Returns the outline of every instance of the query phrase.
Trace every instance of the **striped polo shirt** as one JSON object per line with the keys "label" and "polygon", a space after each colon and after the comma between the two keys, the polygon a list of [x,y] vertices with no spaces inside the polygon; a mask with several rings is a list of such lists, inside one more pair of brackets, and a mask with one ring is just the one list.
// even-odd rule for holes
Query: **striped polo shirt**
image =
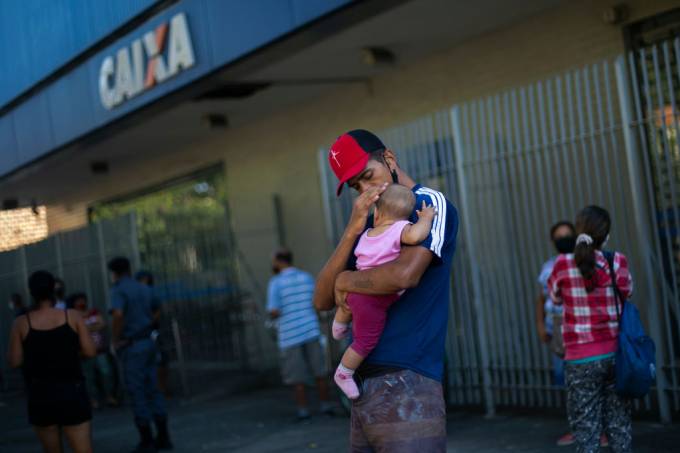
{"label": "striped polo shirt", "polygon": [[308,273],[294,267],[290,267],[285,269],[269,281],[268,292],[267,311],[277,310],[281,313],[278,322],[278,344],[280,349],[285,349],[316,339],[320,336],[319,321],[312,302],[315,283],[314,278]]}

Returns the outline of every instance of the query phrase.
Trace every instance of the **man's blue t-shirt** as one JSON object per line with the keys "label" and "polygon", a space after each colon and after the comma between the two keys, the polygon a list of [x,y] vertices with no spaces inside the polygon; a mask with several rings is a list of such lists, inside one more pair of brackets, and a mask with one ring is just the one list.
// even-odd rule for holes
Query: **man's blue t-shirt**
{"label": "man's blue t-shirt", "polygon": [[139,339],[138,336],[150,335],[153,322],[153,311],[158,308],[158,300],[154,296],[151,288],[135,280],[128,276],[124,276],[111,289],[110,293],[111,303],[111,309],[117,309],[123,311],[124,321],[122,336],[126,338],[131,339]]}
{"label": "man's blue t-shirt", "polygon": [[[422,276],[417,287],[407,290],[388,311],[386,326],[376,347],[366,359],[364,363],[412,370],[427,377],[441,381],[443,377],[445,346],[447,331],[451,268],[455,250],[458,227],[458,214],[456,208],[446,199],[442,193],[417,184],[412,190],[416,196],[416,207],[409,220],[414,223],[418,220],[415,209],[420,209],[423,200],[436,208],[438,213],[434,220],[429,236],[421,245],[431,251],[434,255],[431,263]],[[350,260],[350,268],[356,268],[354,254]],[[367,227],[373,227],[371,218]]]}

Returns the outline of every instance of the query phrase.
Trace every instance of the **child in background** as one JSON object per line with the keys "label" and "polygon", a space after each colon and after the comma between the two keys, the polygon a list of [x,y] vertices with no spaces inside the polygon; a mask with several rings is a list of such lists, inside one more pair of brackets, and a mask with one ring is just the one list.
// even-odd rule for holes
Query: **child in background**
{"label": "child in background", "polygon": [[[436,209],[423,203],[421,210],[417,211],[418,220],[414,225],[407,221],[413,211],[416,200],[412,191],[406,187],[398,184],[392,184],[385,190],[376,203],[374,214],[374,226],[363,233],[355,250],[358,270],[370,269],[394,260],[400,255],[401,245],[417,245],[428,237],[436,213]],[[400,294],[372,296],[354,294],[347,298],[351,313],[341,307],[337,310],[332,329],[334,339],[344,338],[348,332],[348,325],[351,320],[353,342],[345,352],[335,374],[335,382],[349,399],[356,399],[359,395],[358,388],[352,377],[355,371],[366,357],[375,347],[384,329],[388,308],[399,298]]]}
{"label": "child in background", "polygon": [[85,293],[76,293],[68,298],[67,303],[68,307],[77,310],[81,313],[91,337],[96,347],[97,355],[92,358],[83,359],[82,366],[83,372],[85,376],[93,409],[99,408],[99,401],[96,397],[98,387],[101,391],[101,395],[109,406],[117,406],[118,402],[113,395],[113,371],[107,355],[107,343],[105,335],[106,325],[100,312],[95,308],[88,307],[88,300]]}

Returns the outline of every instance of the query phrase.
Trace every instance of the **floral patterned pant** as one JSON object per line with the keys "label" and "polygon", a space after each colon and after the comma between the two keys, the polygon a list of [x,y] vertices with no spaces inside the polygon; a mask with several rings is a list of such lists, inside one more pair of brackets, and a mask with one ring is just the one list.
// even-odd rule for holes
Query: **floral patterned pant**
{"label": "floral patterned pant", "polygon": [[627,453],[632,451],[631,401],[617,394],[615,390],[614,357],[582,364],[565,363],[565,371],[567,387],[567,409],[570,426],[575,436],[578,453],[600,452],[600,433],[606,433],[611,449],[616,453]]}

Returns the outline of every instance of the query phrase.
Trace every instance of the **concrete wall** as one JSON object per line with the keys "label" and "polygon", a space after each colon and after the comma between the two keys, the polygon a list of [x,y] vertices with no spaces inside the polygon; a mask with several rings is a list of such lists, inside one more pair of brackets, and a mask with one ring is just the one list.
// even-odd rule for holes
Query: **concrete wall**
{"label": "concrete wall", "polygon": [[[234,228],[237,240],[258,280],[264,285],[269,275],[269,256],[276,239],[271,197],[275,193],[281,196],[284,224],[289,246],[297,253],[299,266],[316,273],[332,250],[326,239],[316,154],[319,147],[327,147],[334,138],[346,130],[359,127],[375,130],[391,127],[429,112],[510,87],[526,84],[566,70],[621,53],[623,49],[622,25],[606,25],[602,19],[603,9],[617,2],[572,0],[559,7],[510,26],[456,45],[447,51],[426,58],[415,64],[402,66],[373,80],[371,89],[356,85],[336,90],[313,101],[195,144],[190,150],[163,158],[163,169],[187,168],[220,159],[225,160]],[[677,7],[677,0],[636,0],[628,2],[631,14],[629,21],[634,21]],[[164,176],[157,167],[129,168],[130,181],[147,181]],[[51,232],[63,227],[59,220],[48,214]],[[118,181],[119,194],[125,192],[125,185]],[[75,217],[64,216],[69,222]]]}

